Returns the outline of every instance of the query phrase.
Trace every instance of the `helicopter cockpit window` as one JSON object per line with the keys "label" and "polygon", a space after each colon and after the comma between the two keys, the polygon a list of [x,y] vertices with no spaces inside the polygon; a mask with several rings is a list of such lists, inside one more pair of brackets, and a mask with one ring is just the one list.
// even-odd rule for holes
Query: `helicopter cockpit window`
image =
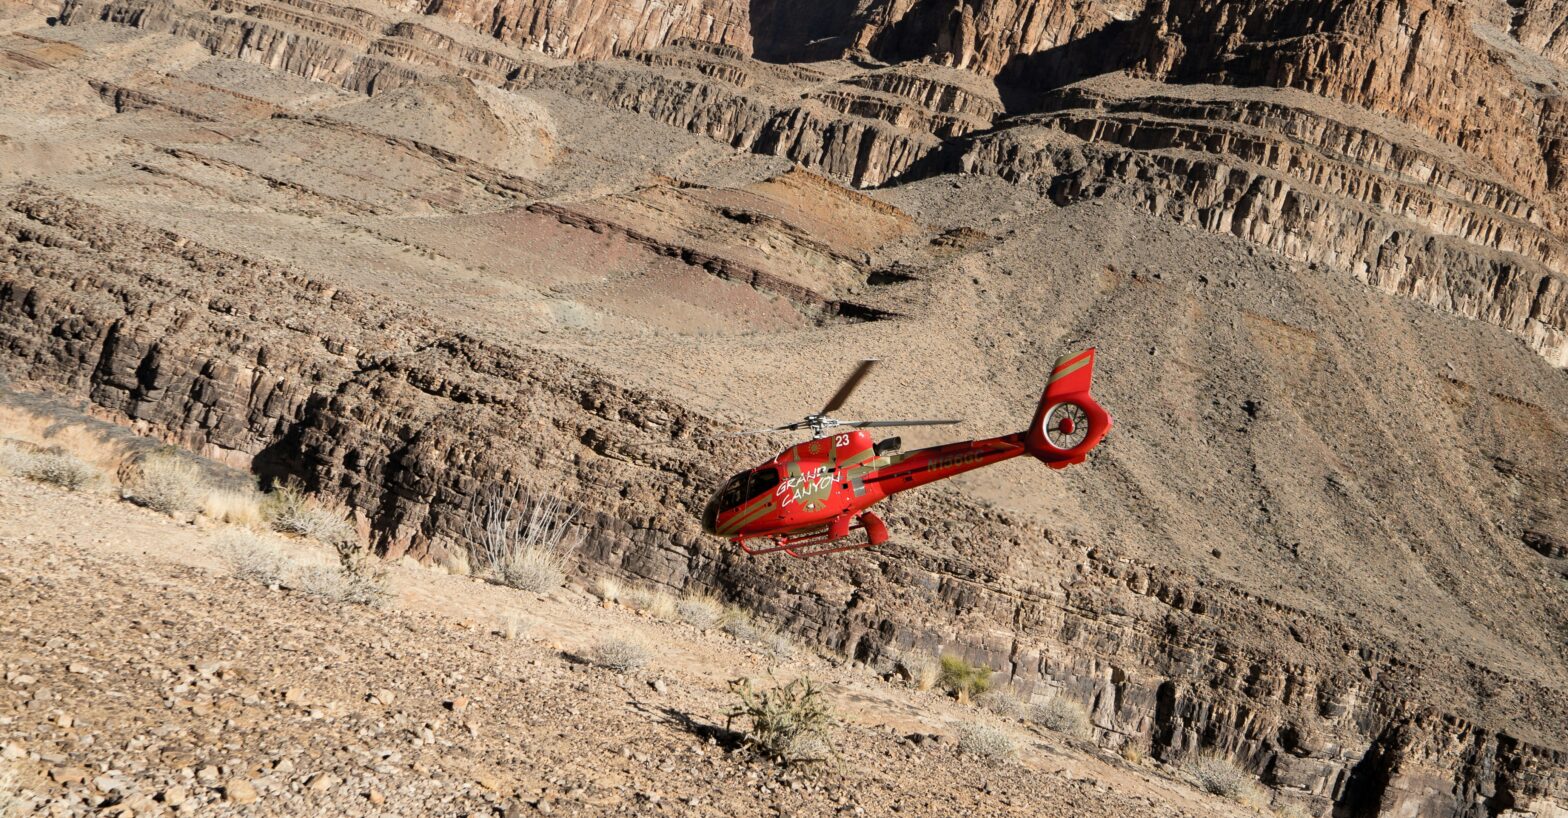
{"label": "helicopter cockpit window", "polygon": [[765,467],[752,473],[747,493],[747,499],[754,498],[774,489],[780,480],[777,469],[770,467]]}

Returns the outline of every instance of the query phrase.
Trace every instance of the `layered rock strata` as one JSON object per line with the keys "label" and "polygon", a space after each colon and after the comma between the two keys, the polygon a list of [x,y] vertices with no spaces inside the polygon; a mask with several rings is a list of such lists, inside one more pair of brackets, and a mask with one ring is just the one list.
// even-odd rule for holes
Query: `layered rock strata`
{"label": "layered rock strata", "polygon": [[1568,278],[1564,244],[1534,201],[1476,171],[1465,171],[1458,158],[1391,137],[1379,129],[1349,124],[1353,114],[1331,115],[1306,98],[1294,105],[1211,88],[1209,97],[1192,94],[1107,95],[1089,85],[1067,89],[1049,100],[1050,112],[1009,120],[1006,126],[963,144],[944,168],[1037,184],[1062,204],[1110,195],[1195,228],[1236,235],[1291,258],[1340,270],[1375,288],[1510,330],[1558,367],[1568,366]]}

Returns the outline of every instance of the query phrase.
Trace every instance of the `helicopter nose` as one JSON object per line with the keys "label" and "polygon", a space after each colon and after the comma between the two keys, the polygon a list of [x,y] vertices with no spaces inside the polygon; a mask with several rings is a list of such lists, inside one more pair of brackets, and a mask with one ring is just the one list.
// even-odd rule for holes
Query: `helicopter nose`
{"label": "helicopter nose", "polygon": [[701,523],[703,531],[709,534],[717,534],[718,496],[711,498],[704,508],[701,515]]}

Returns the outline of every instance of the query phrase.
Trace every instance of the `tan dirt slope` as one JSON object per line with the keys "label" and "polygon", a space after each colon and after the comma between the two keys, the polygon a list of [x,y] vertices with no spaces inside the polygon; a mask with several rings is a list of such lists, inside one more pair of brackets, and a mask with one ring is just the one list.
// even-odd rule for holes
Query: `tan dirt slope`
{"label": "tan dirt slope", "polygon": [[[25,794],[48,814],[223,815],[676,815],[965,814],[1183,816],[1245,814],[1151,769],[1093,755],[1081,744],[877,679],[867,670],[838,667],[808,654],[780,662],[723,633],[644,618],[567,589],[545,597],[415,568],[396,569],[390,611],[372,611],[231,578],[210,546],[216,533],[104,498],[76,494],[0,476],[0,588],[1,747]],[[724,730],[728,679],[748,674],[767,684],[772,672],[780,682],[805,673],[826,684],[847,723],[834,731],[840,758],[828,772],[792,773],[738,751]],[[1016,735],[1025,748],[1022,765],[992,766],[954,748],[955,729],[973,722],[992,723]],[[578,660],[606,633],[642,640],[653,652],[649,666],[623,675]],[[522,620],[520,638],[508,639],[500,629],[507,616]]]}

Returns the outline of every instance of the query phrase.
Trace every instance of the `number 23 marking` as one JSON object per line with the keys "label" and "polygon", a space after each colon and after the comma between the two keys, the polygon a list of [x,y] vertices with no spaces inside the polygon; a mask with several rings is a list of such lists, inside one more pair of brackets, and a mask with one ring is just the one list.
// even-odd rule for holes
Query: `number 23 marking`
{"label": "number 23 marking", "polygon": [[848,446],[850,439],[850,435],[846,434],[835,436],[834,445],[835,448]]}

